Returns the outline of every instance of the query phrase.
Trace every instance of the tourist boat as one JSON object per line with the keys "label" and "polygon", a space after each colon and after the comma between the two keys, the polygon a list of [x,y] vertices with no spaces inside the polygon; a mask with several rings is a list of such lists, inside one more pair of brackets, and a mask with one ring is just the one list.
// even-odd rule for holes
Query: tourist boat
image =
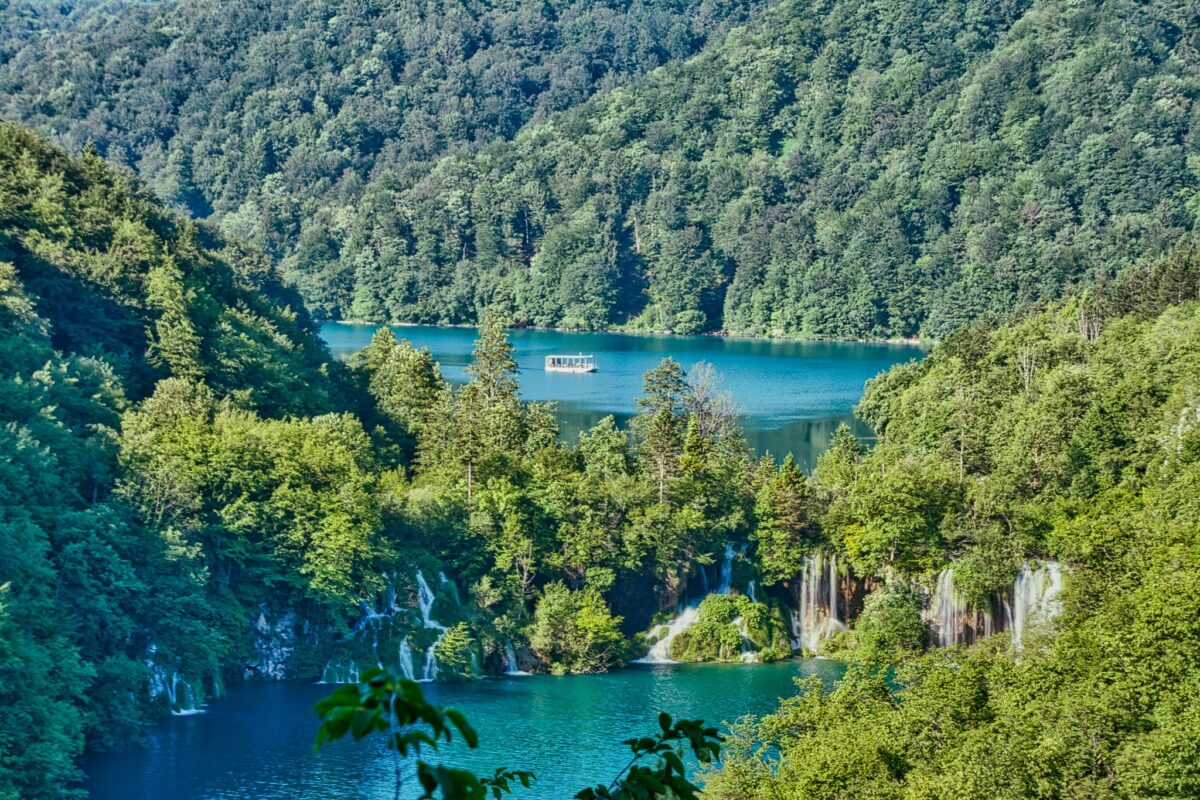
{"label": "tourist boat", "polygon": [[545,370],[549,372],[588,373],[596,371],[597,369],[593,355],[549,355],[545,357]]}

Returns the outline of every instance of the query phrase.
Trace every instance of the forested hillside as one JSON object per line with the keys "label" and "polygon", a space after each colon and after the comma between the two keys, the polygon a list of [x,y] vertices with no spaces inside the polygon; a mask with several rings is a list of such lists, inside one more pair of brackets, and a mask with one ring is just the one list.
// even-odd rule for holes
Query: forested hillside
{"label": "forested hillside", "polygon": [[[415,188],[370,186],[356,226],[342,240],[340,265],[356,272],[356,294],[335,301],[353,316],[448,321],[468,319],[481,301],[496,299],[532,323],[592,327],[628,320],[638,327],[691,332],[721,328],[744,333],[840,336],[943,335],[970,319],[1051,298],[1072,285],[1101,282],[1143,254],[1161,252],[1194,223],[1194,98],[1198,83],[1192,12],[1167,4],[792,2],[782,5],[690,62],[666,68],[469,158],[447,158]],[[364,258],[364,248],[388,242],[391,258]]]}
{"label": "forested hillside", "polygon": [[184,531],[158,524],[187,475],[163,474],[150,508],[131,503],[133,480],[126,453],[135,431],[122,432],[122,417],[159,386],[182,382],[206,385],[244,415],[320,414],[343,408],[350,382],[320,344],[292,294],[280,286],[267,260],[217,239],[210,232],[164,213],[141,187],[90,153],[74,161],[30,133],[6,124],[0,127],[0,465],[0,701],[0,797],[59,797],[86,736],[97,746],[124,742],[138,735],[154,664],[212,671],[228,645],[219,615],[206,596],[210,562]]}
{"label": "forested hillside", "polygon": [[[882,432],[880,445],[866,455],[846,446],[829,452],[815,476],[823,535],[859,570],[888,577],[851,632],[841,635],[852,657],[866,662],[829,694],[816,689],[784,701],[778,712],[741,726],[705,796],[715,800],[873,798],[1186,798],[1200,795],[1200,674],[1194,654],[1200,646],[1200,430],[1197,413],[1200,388],[1200,251],[1190,244],[1107,294],[1103,304],[1062,304],[1006,327],[975,325],[947,339],[919,364],[894,369],[871,385],[860,410]],[[938,568],[952,555],[954,582],[966,601],[978,607],[1030,552],[1069,565],[1062,615],[1038,637],[997,636],[967,647],[897,658],[897,651],[919,651],[920,610],[902,575]],[[890,686],[879,664],[900,664]]]}
{"label": "forested hillside", "polygon": [[[17,2],[1,10],[0,114],[57,134],[58,141],[75,151],[92,141],[105,157],[133,166],[165,201],[219,222],[222,230],[283,258],[316,312],[336,315],[347,311],[352,276],[344,273],[342,242],[355,222],[367,184],[411,188],[443,153],[469,153],[495,139],[511,137],[525,122],[577,105],[596,92],[692,53],[763,5],[766,0],[512,3],[506,2],[347,2],[310,3],[188,0],[153,4],[105,4],[73,14],[69,25],[61,25],[52,11],[32,12],[28,3]],[[393,258],[389,244],[378,241],[373,260]],[[406,212],[392,205],[386,212],[398,218]]]}
{"label": "forested hillside", "polygon": [[[82,748],[127,745],[154,715],[192,709],[232,681],[349,676],[387,652],[413,653],[394,665],[441,679],[464,680],[503,670],[504,647],[517,647],[531,669],[584,672],[608,669],[634,654],[629,634],[646,625],[658,602],[674,603],[689,575],[749,529],[755,474],[727,404],[718,403],[704,374],[690,379],[671,361],[650,376],[637,439],[607,418],[573,447],[559,443],[552,414],[518,401],[511,352],[498,318],[491,318],[481,337],[467,386],[452,390],[431,358],[383,331],[350,369],[332,361],[266,259],[160,208],[136,180],[89,153],[74,160],[28,131],[3,124],[0,134],[0,678],[0,798],[63,797]],[[778,636],[778,626],[761,630],[765,646]]]}
{"label": "forested hillside", "polygon": [[[758,4],[676,5],[393,8],[216,4],[190,1],[91,17],[70,31],[29,41],[0,70],[2,112],[53,131],[72,148],[92,139],[110,156],[134,165],[164,198],[219,221],[225,232],[268,248],[319,315],[446,323],[474,320],[481,308],[498,303],[518,322],[588,328],[625,324],[640,328],[808,336],[940,336],[981,315],[1027,306],[1077,286],[1102,283],[1142,256],[1162,253],[1195,222],[1196,19],[1189,7],[1163,3],[941,2],[909,4],[792,0],[762,11]],[[751,21],[722,38],[722,31],[754,11]]]}
{"label": "forested hillside", "polygon": [[[434,359],[383,329],[349,365],[333,363],[265,258],[160,208],[137,180],[89,153],[72,159],[31,133],[7,124],[0,127],[0,699],[0,798],[62,797],[82,750],[129,744],[152,716],[194,708],[235,680],[352,680],[373,662],[425,679],[461,681],[507,670],[596,672],[655,651],[686,661],[774,660],[814,649],[862,665],[830,695],[811,691],[735,737],[725,768],[708,786],[713,797],[859,797],[1038,796],[1193,797],[1197,791],[1194,651],[1200,642],[1195,511],[1200,251],[1192,241],[1128,268],[1113,282],[1004,324],[976,322],[944,340],[923,361],[896,368],[872,383],[858,411],[881,435],[869,451],[843,429],[810,478],[789,462],[752,461],[728,399],[709,368],[686,371],[669,359],[646,375],[638,412],[627,431],[607,418],[572,443],[562,443],[549,409],[519,401],[511,347],[496,313],[486,315],[464,386],[449,386]],[[1041,617],[1020,608],[1018,587],[1036,561],[1065,576],[1065,594],[1038,589]],[[877,668],[900,664],[898,698]],[[808,625],[809,611],[828,618],[819,632]]]}

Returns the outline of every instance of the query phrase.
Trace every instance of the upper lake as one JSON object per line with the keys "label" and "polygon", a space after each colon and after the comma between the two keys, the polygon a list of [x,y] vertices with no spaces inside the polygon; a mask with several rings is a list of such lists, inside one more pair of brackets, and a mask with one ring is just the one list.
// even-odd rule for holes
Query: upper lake
{"label": "upper lake", "polygon": [[[516,329],[509,332],[519,367],[520,394],[525,401],[555,401],[563,436],[571,439],[610,413],[623,422],[636,412],[636,400],[642,393],[642,375],[670,355],[688,371],[699,362],[711,362],[737,403],[751,448],[781,457],[791,451],[798,463],[810,469],[840,423],[849,423],[858,435],[869,438],[871,431],[851,414],[867,380],[895,364],[924,356],[924,350],[913,345],[882,343],[806,342],[718,337],[576,332]],[[430,350],[451,382],[464,382],[477,329],[428,326],[395,326],[396,336]],[[320,332],[335,354],[344,358],[366,346],[379,325],[326,323]],[[543,368],[546,354],[594,354],[599,370],[588,374],[547,373]]]}

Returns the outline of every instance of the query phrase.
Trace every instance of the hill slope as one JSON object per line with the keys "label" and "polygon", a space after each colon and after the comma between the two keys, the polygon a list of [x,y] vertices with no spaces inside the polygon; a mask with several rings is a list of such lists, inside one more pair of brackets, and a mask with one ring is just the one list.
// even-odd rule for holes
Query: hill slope
{"label": "hill slope", "polygon": [[[134,481],[128,413],[158,386],[209,385],[229,413],[275,417],[336,411],[345,402],[343,368],[332,361],[265,261],[161,210],[137,183],[91,154],[73,160],[28,131],[0,124],[0,510],[0,707],[0,797],[63,798],[85,738],[100,747],[136,738],[143,716],[163,705],[146,691],[155,668],[210,675],[231,646],[228,635],[242,624],[226,578],[210,579],[211,563],[193,542],[196,532],[160,526],[136,502],[135,487],[153,491],[159,517],[181,498],[191,478],[171,463],[155,483]],[[153,408],[168,407],[160,391]]]}
{"label": "hill slope", "polygon": [[[1168,4],[944,1],[899,9],[892,3],[790,1],[688,63],[665,68],[470,158],[446,158],[416,187],[382,179],[372,183],[336,241],[337,268],[356,273],[351,316],[446,322],[469,320],[475,307],[498,299],[528,322],[596,327],[633,319],[636,326],[689,332],[721,328],[740,333],[827,336],[939,336],[970,319],[1054,297],[1066,287],[1105,280],[1142,255],[1160,253],[1195,223],[1196,28],[1188,12]],[[310,242],[301,242],[300,263],[317,264]],[[346,311],[344,297],[325,299]]]}
{"label": "hill slope", "polygon": [[[629,323],[639,328],[810,336],[939,336],[984,313],[1003,313],[1107,278],[1142,256],[1159,254],[1195,224],[1195,98],[1200,90],[1195,21],[1187,9],[1169,4],[967,1],[908,6],[840,0],[788,0],[719,40],[714,37],[763,4],[548,5],[515,9],[488,4],[283,6],[191,1],[86,14],[64,31],[22,37],[0,72],[2,113],[54,131],[71,147],[93,139],[108,155],[136,166],[159,193],[276,256],[317,315],[446,323],[473,321],[479,308],[497,301],[527,323],[593,328]],[[670,63],[708,43],[716,43],[687,63]]]}
{"label": "hill slope", "polygon": [[[199,216],[219,220],[225,233],[247,240],[277,257],[293,255],[295,271],[316,311],[333,312],[348,289],[323,271],[345,219],[362,200],[363,183],[374,177],[411,185],[441,154],[469,152],[495,139],[512,136],[526,121],[577,105],[595,92],[692,53],[766,3],[761,0],[715,3],[706,0],[514,3],[477,0],[408,3],[335,1],[324,3],[182,1],[157,4],[104,4],[63,24],[49,12],[34,14],[24,2],[0,12],[9,40],[0,46],[0,114],[50,132],[71,151],[93,141],[102,155],[136,168],[162,198]],[[297,241],[307,242],[302,260],[295,256]]]}

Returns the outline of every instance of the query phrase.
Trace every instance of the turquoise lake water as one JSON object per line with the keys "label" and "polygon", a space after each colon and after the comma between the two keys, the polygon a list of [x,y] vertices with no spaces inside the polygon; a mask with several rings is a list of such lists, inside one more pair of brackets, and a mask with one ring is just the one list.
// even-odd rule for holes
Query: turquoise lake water
{"label": "turquoise lake water", "polygon": [[[532,789],[513,794],[514,800],[565,800],[589,784],[610,780],[628,759],[620,740],[657,731],[657,712],[666,710],[678,718],[700,718],[716,723],[771,712],[781,698],[795,694],[794,679],[817,674],[828,686],[844,672],[844,665],[830,660],[792,660],[765,665],[635,665],[606,675],[505,677],[463,685],[431,685],[425,688],[434,701],[463,709],[480,735],[480,748],[472,752],[460,746],[446,751],[447,761],[485,773],[499,766],[532,770],[540,777]],[[314,752],[312,746],[317,725],[311,708],[331,687],[306,683],[238,686],[199,714],[169,718],[151,729],[145,749],[89,757],[84,765],[89,778],[86,785],[94,800],[353,800],[384,800],[393,796],[393,761],[380,744],[339,742]],[[410,779],[403,797],[420,795]]]}
{"label": "turquoise lake water", "polygon": [[[865,381],[894,364],[922,356],[924,350],[905,345],[789,342],[720,338],[512,330],[522,398],[532,401],[556,401],[564,436],[570,438],[610,413],[625,421],[634,413],[643,375],[669,354],[688,370],[699,361],[713,364],[737,402],[751,447],[780,456],[790,451],[810,469],[839,423],[850,422],[861,437],[871,432],[851,417]],[[515,795],[536,800],[563,800],[590,783],[609,780],[628,760],[621,740],[656,730],[658,711],[718,723],[772,711],[781,698],[795,693],[795,678],[818,674],[828,685],[843,673],[843,665],[827,660],[794,660],[768,665],[636,665],[604,676],[506,677],[465,685],[431,685],[426,688],[435,701],[464,709],[481,735],[478,751],[457,747],[446,752],[452,763],[488,773],[498,765],[532,770],[540,776],[535,788]],[[382,800],[393,796],[393,762],[379,743],[337,743],[313,752],[316,720],[310,709],[331,687],[301,683],[236,686],[200,714],[170,718],[151,728],[145,748],[86,758],[87,788],[96,800],[225,800],[240,799]],[[430,349],[450,381],[462,382],[476,334],[474,328],[396,327],[397,335]],[[366,346],[377,325],[326,324],[320,331],[335,353],[344,357]],[[543,357],[553,353],[595,355],[598,372],[581,375],[544,372]],[[420,795],[411,779],[403,797]]]}
{"label": "turquoise lake water", "polygon": [[[738,405],[750,445],[759,453],[769,452],[781,457],[790,451],[802,465],[811,468],[840,423],[849,423],[858,435],[869,439],[871,431],[853,418],[852,409],[861,396],[866,381],[894,364],[921,357],[925,351],[912,345],[877,343],[804,342],[713,337],[515,330],[509,332],[518,363],[521,396],[528,401],[556,401],[563,436],[571,439],[609,413],[624,421],[635,412],[644,374],[669,355],[687,369],[699,362],[711,362]],[[428,348],[441,364],[448,381],[462,382],[476,335],[475,329],[426,326],[396,326],[396,336]],[[336,355],[344,357],[365,347],[378,326],[329,322],[320,331]],[[594,354],[599,371],[588,374],[546,373],[543,365],[546,354]]]}

